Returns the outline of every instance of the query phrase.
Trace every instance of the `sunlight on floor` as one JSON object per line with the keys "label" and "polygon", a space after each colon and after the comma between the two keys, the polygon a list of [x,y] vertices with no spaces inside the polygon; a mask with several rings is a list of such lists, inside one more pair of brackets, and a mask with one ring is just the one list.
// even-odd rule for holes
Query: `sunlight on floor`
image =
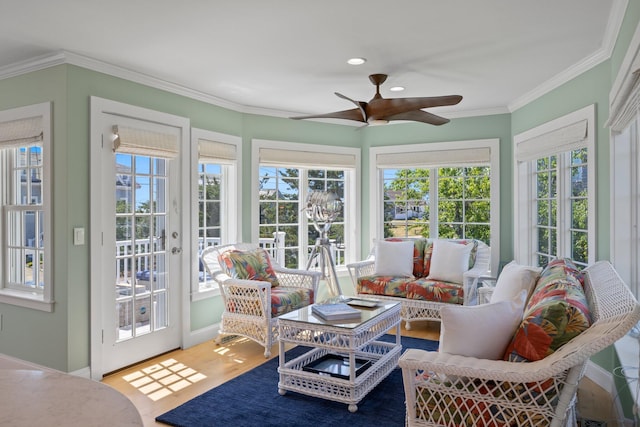
{"label": "sunlight on floor", "polygon": [[[149,364],[142,364],[139,369],[122,376],[123,380],[153,401],[157,401],[178,391],[186,388],[206,378],[206,375],[193,369],[174,358],[169,358],[163,361],[154,361]],[[235,364],[244,364],[247,360],[242,355],[242,351],[237,351],[232,348],[237,345],[241,345],[250,341],[246,338],[236,337],[228,339],[222,344],[216,347],[214,351],[218,356],[222,357]]]}
{"label": "sunlight on floor", "polygon": [[152,400],[156,401],[169,395],[176,391],[183,389],[206,378],[204,374],[200,373],[193,369],[174,359],[167,359],[167,360],[144,367],[139,370],[123,376],[125,381]]}

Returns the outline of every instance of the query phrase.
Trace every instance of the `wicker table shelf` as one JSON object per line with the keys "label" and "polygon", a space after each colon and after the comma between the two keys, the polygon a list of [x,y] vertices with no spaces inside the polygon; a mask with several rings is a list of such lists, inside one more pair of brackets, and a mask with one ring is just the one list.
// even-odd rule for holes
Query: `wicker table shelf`
{"label": "wicker table shelf", "polygon": [[[291,391],[348,404],[349,411],[356,412],[358,403],[397,366],[401,351],[400,336],[400,304],[381,302],[379,306],[371,309],[361,308],[361,319],[354,321],[325,321],[313,315],[310,306],[278,317],[279,341],[279,393],[283,395]],[[349,367],[349,378],[345,379],[327,374],[305,371],[304,367],[328,354],[332,354],[344,358]],[[287,362],[285,356],[285,343],[308,346],[311,350]],[[396,339],[394,343],[380,341],[376,340],[394,327],[396,328]],[[371,365],[357,376],[355,359],[363,359],[371,361]]]}

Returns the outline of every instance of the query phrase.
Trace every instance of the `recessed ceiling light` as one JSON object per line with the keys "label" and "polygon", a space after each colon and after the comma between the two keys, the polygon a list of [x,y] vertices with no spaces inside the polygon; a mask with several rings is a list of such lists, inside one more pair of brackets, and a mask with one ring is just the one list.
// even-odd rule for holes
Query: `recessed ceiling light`
{"label": "recessed ceiling light", "polygon": [[405,89],[404,87],[400,86],[394,86],[389,89],[390,91],[395,92],[404,91]]}
{"label": "recessed ceiling light", "polygon": [[367,59],[363,58],[357,57],[356,58],[352,58],[347,61],[348,64],[353,65],[361,65],[365,63]]}

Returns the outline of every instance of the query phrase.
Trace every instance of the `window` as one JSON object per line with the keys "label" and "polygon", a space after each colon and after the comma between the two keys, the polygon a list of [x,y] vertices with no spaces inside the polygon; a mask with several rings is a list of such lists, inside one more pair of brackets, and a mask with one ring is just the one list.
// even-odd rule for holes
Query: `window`
{"label": "window", "polygon": [[[358,242],[355,222],[357,177],[355,167],[359,159],[359,149],[290,143],[258,140],[253,143],[255,171],[257,170],[255,196],[256,204],[252,212],[256,212],[254,234],[263,246],[265,242],[275,242],[274,258],[285,267],[305,269],[314,250],[315,243],[325,223],[316,224],[306,215],[307,199],[312,192],[317,191],[335,194],[342,202],[340,211],[330,225],[328,236],[331,246],[331,254],[338,270],[348,262],[356,260]],[[319,268],[318,258],[313,256],[310,268]]]}
{"label": "window", "polygon": [[620,131],[613,133],[611,149],[612,164],[611,201],[612,212],[611,221],[611,260],[618,272],[634,293],[635,297],[640,299],[640,231],[638,227],[640,220],[640,161],[640,115],[638,115]]}
{"label": "window", "polygon": [[[402,169],[382,169],[384,184],[384,237],[394,237],[421,236],[426,237],[437,236],[441,238],[475,238],[490,244],[490,193],[491,187],[490,166],[476,166],[474,167],[453,167]],[[429,197],[434,193],[438,197]]]}
{"label": "window", "polygon": [[53,308],[53,295],[51,279],[51,217],[49,204],[50,196],[50,142],[51,138],[50,103],[44,103],[0,112],[0,198],[0,206],[2,210],[2,226],[0,230],[0,270],[1,274],[0,291],[0,302],[8,303],[51,312]]}
{"label": "window", "polygon": [[516,136],[515,141],[516,174],[517,182],[516,218],[518,239],[516,243],[517,259],[523,263],[545,267],[551,259],[566,257],[573,259],[577,265],[584,267],[595,261],[595,222],[593,142],[593,105]]}
{"label": "window", "polygon": [[499,246],[499,140],[480,140],[381,147],[371,148],[371,182],[376,184],[371,186],[371,240],[381,237],[398,236],[402,237],[419,236],[434,238],[476,238],[492,246],[492,269],[498,266]]}
{"label": "window", "polygon": [[238,242],[241,234],[239,228],[241,222],[239,216],[240,208],[238,163],[241,155],[240,138],[214,132],[197,129],[192,129],[192,136],[194,180],[193,198],[197,217],[193,223],[197,225],[194,231],[194,246],[193,250],[194,266],[192,298],[197,299],[217,294],[219,290],[214,281],[208,276],[200,258],[201,251],[207,247]]}

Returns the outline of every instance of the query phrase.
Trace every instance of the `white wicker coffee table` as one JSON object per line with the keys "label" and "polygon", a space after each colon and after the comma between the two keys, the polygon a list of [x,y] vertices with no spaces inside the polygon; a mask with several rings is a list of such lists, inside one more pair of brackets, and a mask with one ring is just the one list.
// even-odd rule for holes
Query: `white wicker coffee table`
{"label": "white wicker coffee table", "polygon": [[[356,412],[358,403],[397,366],[401,351],[400,330],[400,303],[381,302],[377,308],[361,308],[362,315],[360,320],[334,321],[325,321],[313,315],[310,306],[282,315],[278,318],[279,340],[279,379],[278,388],[281,395],[291,391],[348,404],[349,411]],[[322,358],[332,357],[334,355],[347,364],[346,375],[338,376],[324,372],[309,372],[307,369]],[[311,347],[309,351],[289,361],[285,360],[285,343],[301,345]],[[391,343],[376,340],[394,327],[396,339]],[[356,361],[360,364],[367,362],[368,367],[356,374]]]}

